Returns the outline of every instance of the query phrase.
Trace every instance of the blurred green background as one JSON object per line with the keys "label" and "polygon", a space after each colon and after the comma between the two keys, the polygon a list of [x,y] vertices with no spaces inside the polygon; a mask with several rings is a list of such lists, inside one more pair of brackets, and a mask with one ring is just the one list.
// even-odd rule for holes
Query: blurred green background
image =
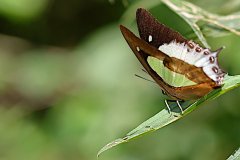
{"label": "blurred green background", "polygon": [[[83,0],[0,0],[0,159],[7,160],[89,160],[96,159],[97,151],[108,142],[122,136],[135,127],[164,108],[164,98],[158,86],[138,78],[133,75],[138,74],[144,77],[148,77],[141,69],[141,65],[128,47],[119,30],[119,24],[123,22],[121,18],[131,3],[136,7],[145,7],[149,1],[145,1],[141,6],[136,5],[137,0],[133,1]],[[226,159],[240,144],[240,108],[239,103],[240,89],[236,89],[218,99],[206,104],[183,119],[160,130],[131,142],[117,147],[103,154],[99,159],[108,160],[176,160],[180,159],[185,160],[213,160]],[[226,47],[220,55],[220,64],[231,75],[240,74],[240,37],[232,34],[224,37],[206,38],[214,50],[222,46]],[[165,6],[158,5],[150,11],[164,23],[184,34],[191,31],[190,27],[180,18]],[[191,2],[211,12],[223,14],[240,11],[240,0],[227,1],[223,0],[195,0]],[[136,25],[133,18],[131,23],[123,24],[136,31]],[[136,15],[132,11],[129,16]]]}

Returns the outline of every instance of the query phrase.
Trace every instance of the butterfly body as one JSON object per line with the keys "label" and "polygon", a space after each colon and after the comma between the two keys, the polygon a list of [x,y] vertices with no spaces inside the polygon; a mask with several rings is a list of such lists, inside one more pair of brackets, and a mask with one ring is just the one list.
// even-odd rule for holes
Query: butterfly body
{"label": "butterfly body", "polygon": [[220,87],[222,84],[223,78],[225,74],[219,67],[217,59],[218,54],[221,50],[221,48],[215,51],[204,48],[192,41],[187,40],[177,32],[167,27],[156,20],[150,13],[145,10],[140,8],[138,9],[136,14],[138,27],[140,35],[140,39],[136,36],[124,26],[120,26],[121,31],[128,44],[140,62],[148,73],[168,96],[175,100],[190,100],[199,99],[214,89]]}

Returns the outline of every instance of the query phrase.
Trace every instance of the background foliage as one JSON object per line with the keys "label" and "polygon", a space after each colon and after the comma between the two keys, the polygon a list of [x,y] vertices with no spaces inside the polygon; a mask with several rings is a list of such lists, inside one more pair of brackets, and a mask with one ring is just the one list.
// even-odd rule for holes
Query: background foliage
{"label": "background foliage", "polygon": [[[17,159],[27,159],[34,160],[47,159],[52,160],[77,159],[86,160],[95,159],[97,151],[107,142],[125,134],[139,123],[157,113],[164,105],[164,98],[158,86],[135,77],[135,73],[145,76],[138,61],[131,52],[119,31],[118,25],[122,23],[136,31],[134,20],[135,11],[134,7],[142,7],[146,8],[151,4],[153,8],[149,10],[162,22],[177,30],[187,37],[194,35],[190,27],[175,13],[155,0],[150,1],[117,1],[95,0],[89,1],[37,0],[2,0],[0,4],[0,112],[0,159],[12,160]],[[237,89],[207,104],[183,119],[159,131],[105,153],[100,159],[113,160],[178,159],[226,159],[233,151],[239,147],[240,141],[239,135],[240,109],[238,105],[238,98],[240,94],[240,90]],[[220,55],[220,64],[231,75],[240,74],[239,58],[240,40],[238,36],[231,34],[221,37],[217,36],[223,31],[218,31],[215,37],[205,36],[212,49],[216,49],[222,46],[226,47]],[[195,0],[191,2],[213,13],[226,14],[237,13],[240,8],[239,0],[232,0],[227,2],[223,0]]]}

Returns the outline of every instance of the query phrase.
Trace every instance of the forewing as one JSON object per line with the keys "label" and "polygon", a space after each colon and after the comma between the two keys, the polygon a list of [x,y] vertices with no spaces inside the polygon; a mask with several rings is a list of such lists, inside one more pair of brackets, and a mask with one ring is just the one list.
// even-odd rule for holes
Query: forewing
{"label": "forewing", "polygon": [[121,25],[120,24],[120,29],[125,39],[134,53],[140,61],[141,63],[142,58],[146,61],[147,56],[152,56],[158,58],[159,60],[163,60],[168,56],[156,48],[150,45],[143,40],[142,40],[137,37],[130,31],[125,27]]}
{"label": "forewing", "polygon": [[162,89],[166,91],[168,86],[167,85],[163,80],[149,65],[147,61],[147,57],[150,56],[155,57],[160,60],[162,61],[166,58],[169,57],[154,47],[150,45],[143,40],[135,36],[133,33],[123,26],[120,26],[120,29],[125,39],[132,50],[140,62],[149,74],[159,85]]}
{"label": "forewing", "polygon": [[182,35],[157,21],[149,12],[144,9],[140,8],[139,8],[136,13],[136,17],[138,26],[139,33],[141,38],[142,39],[152,45],[157,48],[165,43],[169,43],[174,40],[175,40],[178,42],[185,42],[187,41]]}

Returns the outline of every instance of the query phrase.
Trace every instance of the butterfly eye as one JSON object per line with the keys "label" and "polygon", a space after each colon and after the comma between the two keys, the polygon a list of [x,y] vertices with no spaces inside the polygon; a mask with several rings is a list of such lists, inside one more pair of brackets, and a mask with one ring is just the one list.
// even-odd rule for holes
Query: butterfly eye
{"label": "butterfly eye", "polygon": [[209,59],[211,63],[214,63],[215,59],[212,55]]}
{"label": "butterfly eye", "polygon": [[201,48],[200,47],[196,47],[195,51],[196,49],[196,52],[201,52]]}

